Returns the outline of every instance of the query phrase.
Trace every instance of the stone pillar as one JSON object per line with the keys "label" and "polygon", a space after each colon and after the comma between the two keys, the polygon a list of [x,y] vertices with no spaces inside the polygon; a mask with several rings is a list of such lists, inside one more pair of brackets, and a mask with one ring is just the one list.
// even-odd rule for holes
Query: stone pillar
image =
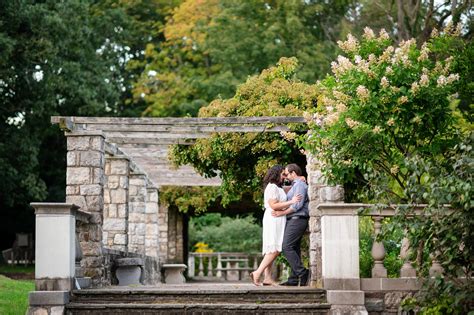
{"label": "stone pillar", "polygon": [[183,216],[178,210],[176,213],[176,261],[180,263],[184,263],[184,258],[183,231]]}
{"label": "stone pillar", "polygon": [[128,235],[128,248],[129,252],[145,255],[146,217],[145,211],[146,209],[147,187],[146,174],[132,173],[129,179],[129,212]]}
{"label": "stone pillar", "polygon": [[74,288],[73,280],[75,273],[75,213],[79,208],[72,204],[56,203],[31,203],[35,210],[36,221],[35,254],[35,282],[36,290],[41,291],[70,291]]}
{"label": "stone pillar", "polygon": [[106,180],[104,191],[104,213],[103,242],[104,246],[116,250],[127,252],[128,248],[128,205],[129,183],[129,158],[125,156],[112,156],[106,158],[105,170]]}
{"label": "stone pillar", "polygon": [[[331,314],[367,314],[365,307],[365,297],[364,292],[360,290],[359,261],[359,218],[356,211],[365,205],[361,204],[327,203],[323,203],[318,206],[321,218],[322,270],[322,275],[323,287],[327,292],[327,300],[331,305]],[[324,188],[320,191],[323,195]]]}
{"label": "stone pillar", "polygon": [[158,220],[158,231],[159,229],[158,241],[159,253],[158,253],[160,261],[164,262],[168,261],[168,213],[169,209],[167,205],[163,203],[159,205]]}
{"label": "stone pillar", "polygon": [[176,244],[177,228],[176,230],[177,224],[177,210],[175,209],[169,209],[168,212],[168,261],[171,262],[177,262]]}
{"label": "stone pillar", "polygon": [[147,196],[145,214],[146,212],[146,229],[145,248],[145,252],[147,256],[158,257],[159,252],[158,243],[159,234],[158,219],[158,189],[155,187],[148,187],[147,190]]}
{"label": "stone pillar", "polygon": [[311,272],[311,286],[321,288],[323,287],[322,278],[322,256],[321,233],[321,214],[318,205],[324,202],[343,202],[344,198],[344,189],[340,186],[328,186],[321,172],[322,166],[315,156],[308,154],[307,159],[308,188],[310,217],[309,221],[310,243],[310,253],[309,251],[310,261],[309,263]]}
{"label": "stone pillar", "polygon": [[84,276],[92,278],[92,285],[98,287],[107,284],[105,278],[105,260],[103,254],[102,240],[103,208],[104,204],[103,199],[103,192],[105,180],[104,171],[105,162],[104,141],[104,135],[100,132],[83,131],[83,132],[66,133],[67,141],[67,165],[66,188],[66,202],[76,204],[84,211],[90,213],[91,217],[90,222],[78,225],[79,231],[79,239],[83,254],[82,265],[84,269]]}

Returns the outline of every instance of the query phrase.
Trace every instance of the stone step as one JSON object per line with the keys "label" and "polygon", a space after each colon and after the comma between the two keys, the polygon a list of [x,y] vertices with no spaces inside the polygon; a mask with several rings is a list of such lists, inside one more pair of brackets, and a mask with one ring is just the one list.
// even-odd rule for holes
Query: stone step
{"label": "stone step", "polygon": [[149,289],[107,289],[81,290],[73,291],[70,302],[77,303],[105,304],[114,303],[164,304],[163,303],[173,304],[188,303],[186,304],[202,303],[211,304],[215,303],[220,304],[226,303],[249,304],[260,303],[258,304],[295,303],[305,303],[309,304],[326,303],[326,293],[324,290],[311,288],[266,287],[261,289],[221,289],[217,290],[207,289],[161,289],[157,290]]}
{"label": "stone step", "polygon": [[330,305],[326,303],[273,303],[269,304],[251,303],[237,303],[215,304],[197,303],[175,304],[170,303],[160,304],[95,304],[69,303],[66,307],[66,314],[71,315],[116,314],[193,314],[197,315],[210,314],[259,314],[286,315],[290,314],[295,315],[302,314],[329,314]]}

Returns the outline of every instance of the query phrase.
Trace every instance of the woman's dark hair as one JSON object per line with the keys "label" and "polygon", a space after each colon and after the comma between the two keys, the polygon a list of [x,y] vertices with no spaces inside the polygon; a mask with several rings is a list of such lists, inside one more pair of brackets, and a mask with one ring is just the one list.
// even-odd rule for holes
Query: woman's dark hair
{"label": "woman's dark hair", "polygon": [[268,184],[271,183],[275,184],[279,186],[280,186],[281,178],[281,174],[284,170],[284,167],[280,165],[275,165],[268,170],[264,178],[263,183],[263,189],[265,189]]}

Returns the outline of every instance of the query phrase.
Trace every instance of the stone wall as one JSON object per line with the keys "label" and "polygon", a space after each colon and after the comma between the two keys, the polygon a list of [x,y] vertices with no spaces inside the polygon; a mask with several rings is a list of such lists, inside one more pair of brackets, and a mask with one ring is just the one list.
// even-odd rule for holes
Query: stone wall
{"label": "stone wall", "polygon": [[129,216],[128,231],[129,239],[128,250],[131,252],[145,255],[145,253],[146,218],[145,211],[146,211],[147,185],[146,175],[138,173],[131,173],[129,181]]}
{"label": "stone wall", "polygon": [[159,230],[158,239],[158,250],[159,250],[158,254],[162,262],[166,262],[168,258],[168,213],[169,209],[167,204],[161,203],[158,210],[158,232]]}
{"label": "stone wall", "polygon": [[366,309],[369,314],[378,315],[403,314],[400,307],[401,302],[406,298],[410,298],[414,295],[416,291],[390,291],[388,292],[365,292],[365,305]]}
{"label": "stone wall", "polygon": [[67,139],[67,150],[66,203],[72,203],[80,207],[80,209],[91,214],[90,224],[78,224],[79,234],[79,239],[82,250],[83,256],[81,263],[86,277],[91,277],[93,285],[97,287],[106,284],[104,276],[104,258],[102,250],[102,238],[103,208],[104,204],[103,197],[103,193],[105,180],[104,171],[105,162],[104,141],[104,137],[102,133],[98,132],[78,132],[74,133],[66,133]]}
{"label": "stone wall", "polygon": [[147,195],[145,212],[146,220],[145,250],[146,255],[153,257],[158,257],[159,248],[158,247],[159,230],[158,225],[158,189],[155,187],[147,187]]}
{"label": "stone wall", "polygon": [[126,252],[128,249],[128,217],[129,171],[129,159],[124,156],[114,156],[110,157],[106,157],[105,171],[106,179],[106,183],[104,189],[104,213],[103,242],[104,246],[109,248]]}

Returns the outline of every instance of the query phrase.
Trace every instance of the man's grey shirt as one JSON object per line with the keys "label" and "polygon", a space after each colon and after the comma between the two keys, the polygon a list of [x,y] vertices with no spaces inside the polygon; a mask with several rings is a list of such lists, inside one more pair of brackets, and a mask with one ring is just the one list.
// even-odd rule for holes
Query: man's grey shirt
{"label": "man's grey shirt", "polygon": [[309,218],[309,211],[308,206],[309,202],[308,193],[308,185],[300,179],[295,179],[293,183],[292,188],[288,191],[287,195],[287,199],[290,200],[297,194],[301,194],[303,197],[299,202],[292,205],[289,207],[295,210],[295,212],[291,213],[286,216],[288,218],[295,216],[301,216]]}

